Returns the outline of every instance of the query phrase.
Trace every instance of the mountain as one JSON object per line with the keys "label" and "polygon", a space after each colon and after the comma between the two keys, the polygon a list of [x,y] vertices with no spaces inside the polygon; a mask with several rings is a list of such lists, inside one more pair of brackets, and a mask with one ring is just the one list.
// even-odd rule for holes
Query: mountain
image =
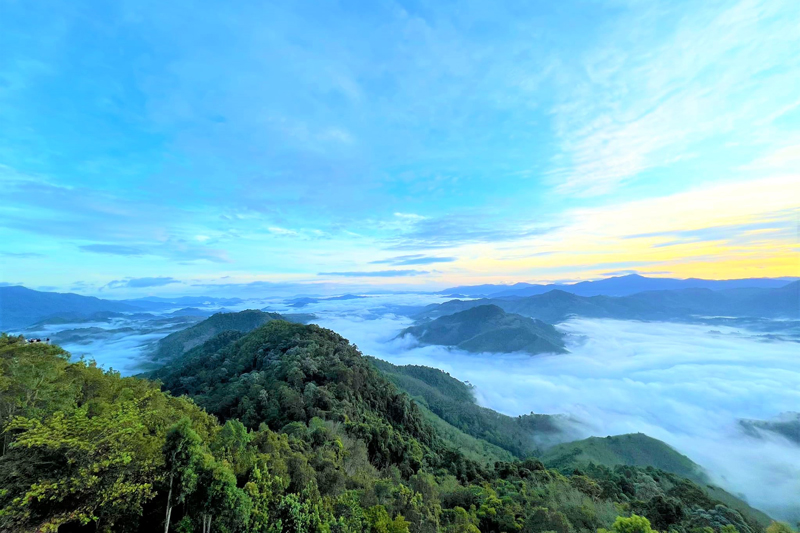
{"label": "mountain", "polygon": [[792,413],[786,413],[772,420],[740,420],[740,425],[748,435],[759,438],[763,438],[769,434],[782,437],[800,446],[800,413],[796,412]]}
{"label": "mountain", "polygon": [[[273,320],[248,333],[224,331],[153,373],[161,382],[121,376],[81,361],[72,362],[58,346],[26,343],[23,338],[0,335],[0,372],[6,386],[0,387],[0,425],[6,428],[0,466],[0,531],[266,531],[432,533],[523,531],[569,533],[612,528],[616,531],[692,531],[763,533],[764,525],[686,478],[652,467],[587,465],[579,471],[557,472],[533,458],[476,462],[458,448],[469,444],[471,453],[503,456],[502,450],[429,417],[424,407],[402,392],[347,340],[327,329]],[[438,372],[419,367],[394,370],[455,400],[465,401],[469,389]]]}
{"label": "mountain", "polygon": [[547,466],[567,473],[579,469],[585,470],[590,465],[609,467],[627,466],[656,468],[695,482],[709,497],[723,502],[749,519],[766,527],[773,521],[768,515],[752,507],[745,502],[720,488],[711,484],[706,474],[701,467],[663,442],[640,433],[604,437],[592,437],[579,441],[560,444],[548,449],[540,458]]}
{"label": "mountain", "polygon": [[444,371],[429,367],[413,365],[398,366],[375,358],[370,358],[371,362],[393,383],[436,417],[448,425],[480,441],[487,442],[518,458],[524,458],[540,454],[542,450],[557,443],[575,439],[579,429],[577,423],[563,416],[557,415],[534,414],[511,417],[477,405],[471,386],[454,378]]}
{"label": "mountain", "polygon": [[546,353],[565,353],[563,335],[552,326],[541,321],[506,312],[496,305],[480,305],[449,315],[443,316],[429,322],[407,328],[401,332],[400,336],[411,334],[424,344],[431,344],[453,346],[471,352],[488,352],[503,353],[523,351],[531,354]]}
{"label": "mountain", "polygon": [[541,294],[554,290],[560,290],[582,296],[628,296],[639,292],[684,289],[699,289],[720,290],[750,288],[779,288],[798,278],[754,278],[723,280],[708,280],[696,278],[680,279],[647,277],[635,274],[630,274],[593,281],[587,281],[570,284],[539,284],[519,283],[512,285],[485,285],[452,287],[441,291],[441,294],[458,294],[467,297],[484,297],[499,298],[512,296],[523,297]]}
{"label": "mountain", "polygon": [[617,465],[640,466],[649,466],[670,472],[703,484],[708,483],[707,476],[698,465],[663,442],[640,433],[604,437],[594,437],[574,442],[559,444],[549,449],[540,456],[541,460],[550,467],[565,471],[591,463],[612,467]]}
{"label": "mountain", "polygon": [[135,299],[121,300],[121,301],[137,307],[153,311],[172,309],[179,307],[212,307],[233,306],[241,304],[244,300],[237,298],[223,298],[204,296],[161,297],[149,296]]}
{"label": "mountain", "polygon": [[[559,480],[551,478],[540,461],[497,462],[492,473],[473,463],[454,446],[465,442],[463,429],[504,437],[510,443],[527,432],[528,439],[543,427],[557,424],[555,417],[541,417],[527,427],[525,417],[511,433],[505,433],[505,423],[482,425],[493,417],[511,419],[487,409],[478,420],[469,420],[468,410],[458,417],[449,408],[439,409],[441,416],[432,411],[440,401],[469,405],[470,387],[437,370],[424,367],[400,367],[362,356],[353,346],[330,330],[274,320],[246,335],[223,333],[154,373],[172,393],[186,395],[221,419],[238,418],[249,428],[261,426],[292,435],[308,435],[313,427],[312,416],[340,422],[345,434],[366,441],[369,460],[381,469],[394,465],[400,478],[434,466],[454,473],[457,480],[483,479],[485,483],[519,483],[513,492],[504,492],[509,503],[516,500],[514,494],[543,492],[553,494],[549,504],[557,510],[570,507],[558,501],[576,501],[583,513],[565,513],[564,533],[577,529],[597,530],[585,513],[601,500],[625,501],[664,530],[680,523],[687,528],[729,524],[744,533],[762,530],[768,518],[733,496],[713,487],[703,487],[683,477],[649,464],[626,465],[633,458],[644,464],[646,457],[670,468],[682,467],[684,472],[694,475],[700,469],[662,443],[650,438],[613,438],[629,444],[616,447],[613,455],[602,455],[611,465],[595,465],[581,473],[566,471],[571,489],[558,488]],[[476,494],[476,484],[467,490],[458,491],[443,500],[445,506],[455,501],[471,501],[467,494]],[[481,531],[510,531],[510,525],[479,521]],[[385,379],[401,384],[400,389],[418,392],[409,404]],[[502,454],[493,446],[472,452],[489,456]],[[417,525],[410,531],[443,531],[440,527]],[[524,514],[545,503],[520,503]],[[437,418],[426,418],[425,410],[430,410]],[[640,444],[646,447],[641,453],[632,449]],[[473,436],[472,444],[487,440]],[[522,491],[527,479],[534,484]],[[466,420],[473,423],[473,430],[463,424]],[[528,530],[539,531],[532,523]],[[384,373],[374,373],[367,365]]]}
{"label": "mountain", "polygon": [[420,320],[437,318],[479,306],[495,305],[510,313],[514,313],[552,323],[561,322],[574,315],[583,317],[646,320],[684,320],[700,316],[725,316],[787,318],[800,319],[800,282],[796,281],[775,289],[730,289],[715,291],[708,289],[684,289],[643,292],[628,296],[580,296],[561,290],[552,290],[543,294],[521,298],[514,297],[471,300],[456,300],[428,306],[414,317]]}
{"label": "mountain", "polygon": [[323,301],[339,301],[368,298],[365,296],[348,294],[325,298],[305,297],[300,297],[287,300],[283,302],[292,307],[298,308]]}
{"label": "mountain", "polygon": [[459,295],[459,297],[478,297],[491,295],[502,292],[520,290],[537,287],[545,287],[545,285],[538,285],[522,282],[511,285],[495,284],[488,284],[468,286],[458,286],[445,289],[439,292],[439,294],[452,295]]}
{"label": "mountain", "polygon": [[227,331],[233,331],[243,333],[251,331],[272,320],[283,319],[281,315],[274,313],[269,313],[257,310],[246,310],[241,312],[231,313],[217,313],[206,319],[188,328],[173,333],[159,340],[156,344],[152,356],[155,361],[168,361],[179,357],[191,349],[204,343],[220,333]]}
{"label": "mountain", "polygon": [[123,302],[107,300],[70,293],[40,292],[20,286],[0,287],[0,330],[21,330],[34,323],[53,318],[72,319],[80,319],[87,318],[96,313],[109,312],[133,312],[142,311],[142,308]]}

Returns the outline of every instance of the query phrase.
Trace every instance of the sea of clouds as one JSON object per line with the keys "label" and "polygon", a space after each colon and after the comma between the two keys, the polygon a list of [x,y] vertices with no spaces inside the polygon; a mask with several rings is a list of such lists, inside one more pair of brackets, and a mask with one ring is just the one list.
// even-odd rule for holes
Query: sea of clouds
{"label": "sea of clouds", "polygon": [[[715,483],[745,498],[753,505],[780,518],[800,518],[800,447],[768,431],[758,437],[744,433],[737,422],[742,419],[771,419],[784,412],[800,411],[800,344],[785,340],[766,340],[760,333],[725,326],[574,318],[557,326],[567,334],[568,353],[556,355],[496,354],[473,354],[438,346],[419,346],[412,337],[397,337],[413,320],[399,313],[412,307],[444,301],[435,295],[395,294],[350,300],[327,300],[294,309],[280,298],[246,301],[241,308],[266,308],[272,311],[314,313],[318,324],[338,332],[359,347],[362,352],[397,364],[419,364],[439,368],[474,386],[479,404],[513,416],[530,413],[567,414],[581,422],[584,437],[641,432],[666,442],[705,468]],[[155,339],[152,333],[103,339],[78,351],[97,358],[100,364],[132,373],[142,361],[143,346]]]}
{"label": "sea of clouds", "polygon": [[513,416],[529,413],[567,414],[583,422],[586,437],[641,432],[664,441],[705,468],[715,483],[746,498],[749,503],[778,517],[796,519],[800,514],[800,447],[775,434],[763,433],[759,437],[745,435],[737,421],[744,419],[771,419],[782,413],[800,410],[800,344],[789,341],[766,341],[760,333],[722,326],[574,318],[558,326],[567,336],[569,354],[531,356],[524,354],[473,354],[437,346],[417,346],[412,337],[397,338],[397,333],[412,322],[408,318],[389,314],[372,320],[352,307],[318,312],[319,324],[335,330],[358,345],[363,352],[396,364],[420,364],[439,368],[474,386],[479,404]]}

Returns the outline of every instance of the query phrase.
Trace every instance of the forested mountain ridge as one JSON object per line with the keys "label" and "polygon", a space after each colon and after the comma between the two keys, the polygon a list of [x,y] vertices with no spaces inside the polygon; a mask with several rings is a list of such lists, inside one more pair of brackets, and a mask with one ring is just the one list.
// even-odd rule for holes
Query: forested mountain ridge
{"label": "forested mountain ridge", "polygon": [[438,369],[414,365],[398,366],[378,359],[370,358],[373,364],[398,387],[446,422],[469,435],[493,444],[521,459],[540,455],[544,449],[555,444],[577,438],[577,424],[566,417],[557,415],[533,414],[511,417],[478,405],[469,386]]}
{"label": "forested mountain ridge", "polygon": [[565,353],[563,334],[557,331],[552,325],[516,314],[508,313],[496,305],[480,305],[404,329],[399,336],[412,335],[424,344],[452,346],[471,352],[485,352],[504,353],[521,351],[532,354],[545,353]]}
{"label": "forested mountain ridge", "polygon": [[665,443],[640,433],[603,437],[593,437],[577,441],[559,444],[545,451],[540,457],[547,466],[563,472],[571,472],[577,468],[582,469],[598,466],[613,468],[622,465],[626,466],[651,467],[674,474],[694,482],[711,498],[718,499],[754,521],[766,526],[772,521],[765,513],[751,507],[747,503],[724,490],[712,484],[708,476],[701,467]]}
{"label": "forested mountain ridge", "polygon": [[[0,530],[35,531],[393,532],[591,532],[610,527],[617,533],[649,533],[649,521],[664,532],[760,533],[763,527],[708,496],[691,482],[659,470],[630,467],[600,467],[562,474],[533,459],[499,462],[488,468],[465,458],[425,420],[415,402],[399,391],[347,341],[329,330],[274,320],[247,334],[226,331],[192,350],[159,372],[166,388],[189,394],[194,401],[159,391],[157,383],[104,372],[83,362],[71,363],[59,347],[26,343],[19,337],[0,336],[0,413],[6,441],[0,463]],[[219,417],[209,416],[203,405]]]}
{"label": "forested mountain ridge", "polygon": [[222,332],[231,331],[246,333],[253,330],[271,320],[284,319],[280,314],[260,311],[251,309],[234,313],[217,313],[206,319],[188,328],[173,333],[159,340],[156,344],[151,357],[158,361],[169,361],[182,355],[192,348],[200,345]]}

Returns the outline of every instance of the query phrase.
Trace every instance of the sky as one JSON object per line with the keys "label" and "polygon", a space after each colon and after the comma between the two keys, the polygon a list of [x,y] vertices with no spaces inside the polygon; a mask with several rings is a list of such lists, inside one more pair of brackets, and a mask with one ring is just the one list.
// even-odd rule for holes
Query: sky
{"label": "sky", "polygon": [[559,2],[423,1],[326,2],[84,1],[0,0],[0,282],[42,289],[116,296],[298,288],[310,292],[350,288],[430,289],[462,284],[585,280],[633,272],[657,276],[722,278],[800,276],[800,3],[795,0],[695,1],[577,0]]}

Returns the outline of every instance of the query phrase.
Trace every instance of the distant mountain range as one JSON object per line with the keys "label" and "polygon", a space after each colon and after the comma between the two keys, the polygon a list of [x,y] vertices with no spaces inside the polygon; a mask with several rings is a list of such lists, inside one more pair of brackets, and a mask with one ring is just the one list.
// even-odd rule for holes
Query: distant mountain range
{"label": "distant mountain range", "polygon": [[545,353],[565,353],[563,334],[557,331],[553,326],[542,321],[507,312],[496,305],[481,305],[448,315],[405,329],[399,336],[412,335],[424,344],[452,346],[471,352],[492,352],[496,353],[525,352],[532,354]]}
{"label": "distant mountain range", "polygon": [[292,307],[300,308],[310,304],[317,303],[321,301],[337,301],[359,299],[367,298],[367,296],[348,294],[344,295],[324,298],[306,297],[300,297],[287,300],[283,302]]}
{"label": "distant mountain range", "polygon": [[[605,317],[626,319],[671,320],[698,314],[709,315],[800,318],[800,282],[763,278],[736,280],[679,280],[632,275],[570,285],[539,285],[519,284],[512,286],[487,285],[472,287],[455,287],[446,291],[460,293],[469,298],[491,292],[493,297],[471,302],[445,303],[441,307],[429,306],[421,310],[410,307],[396,306],[399,313],[417,313],[417,318],[435,318],[480,305],[494,304],[509,312],[539,319],[551,323],[559,322],[571,314],[593,317]],[[202,316],[218,311],[223,307],[243,304],[243,299],[190,296],[170,298],[152,297],[123,300],[109,300],[69,293],[42,292],[19,286],[0,287],[0,331],[20,331],[38,322],[46,321],[79,322],[94,318],[109,318],[111,313],[141,313],[173,310],[176,314]],[[285,302],[294,307],[300,307],[321,301],[359,299],[366,296],[348,294],[329,298],[298,298]]]}
{"label": "distant mountain range", "polygon": [[792,281],[796,281],[800,278],[754,278],[723,280],[708,280],[696,278],[683,279],[647,277],[635,274],[613,277],[595,281],[587,281],[570,284],[539,284],[519,283],[512,285],[496,285],[490,284],[452,287],[439,292],[456,297],[487,297],[496,298],[513,296],[522,297],[543,294],[555,289],[582,296],[626,296],[641,292],[684,289],[702,289],[719,290],[749,288],[779,288]]}
{"label": "distant mountain range", "polygon": [[708,289],[684,289],[643,292],[628,296],[581,296],[561,290],[551,290],[547,293],[525,297],[510,297],[469,300],[455,300],[429,306],[414,317],[418,319],[434,319],[478,306],[495,305],[508,312],[539,319],[549,323],[561,322],[572,316],[645,320],[679,320],[699,316],[735,316],[739,317],[800,318],[800,282],[796,281],[774,289],[759,288],[714,290]]}
{"label": "distant mountain range", "polygon": [[21,330],[36,323],[44,321],[57,322],[79,322],[95,318],[101,319],[110,317],[110,313],[139,313],[153,311],[162,311],[179,307],[184,308],[174,313],[179,314],[193,314],[200,316],[211,314],[206,310],[196,309],[200,306],[212,306],[218,308],[222,306],[241,304],[243,300],[236,298],[217,298],[202,296],[191,296],[171,298],[150,297],[125,300],[109,300],[69,293],[43,292],[19,286],[0,287],[0,330]]}
{"label": "distant mountain range", "polygon": [[59,317],[65,319],[76,319],[85,318],[98,312],[140,312],[145,309],[124,302],[107,300],[68,293],[57,293],[36,291],[20,286],[0,287],[0,329],[5,330],[21,329],[27,326],[48,318]]}

